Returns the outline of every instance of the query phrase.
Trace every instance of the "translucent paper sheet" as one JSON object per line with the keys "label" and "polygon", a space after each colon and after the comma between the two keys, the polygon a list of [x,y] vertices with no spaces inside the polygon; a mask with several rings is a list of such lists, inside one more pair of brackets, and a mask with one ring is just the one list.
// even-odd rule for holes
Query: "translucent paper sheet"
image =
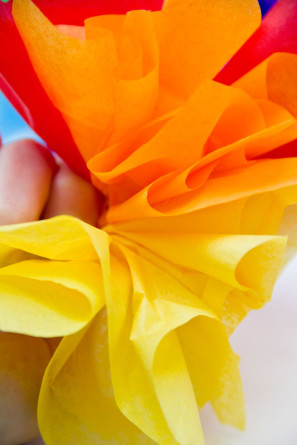
{"label": "translucent paper sheet", "polygon": [[[13,0],[13,15],[33,66],[52,103],[61,113],[91,173],[93,184],[106,195],[107,205],[99,223],[102,229],[92,227],[74,218],[63,216],[35,223],[0,228],[1,291],[0,308],[0,329],[45,338],[64,336],[52,357],[44,376],[38,407],[39,426],[46,443],[50,445],[103,443],[124,444],[164,444],[203,445],[203,435],[198,410],[209,400],[220,420],[242,429],[245,423],[243,396],[238,368],[238,358],[229,345],[228,337],[251,309],[259,309],[269,300],[293,224],[292,210],[297,202],[297,158],[270,154],[297,139],[296,105],[290,93],[294,92],[296,55],[275,56],[230,87],[211,80],[215,75],[260,24],[260,11],[256,0],[218,2],[170,0],[159,12],[133,11],[125,16],[100,16],[87,19],[84,27],[54,26],[30,0]],[[289,248],[296,249],[295,237],[289,237]]]}
{"label": "translucent paper sheet", "polygon": [[[260,9],[255,0],[246,2],[226,1],[216,8],[209,7],[208,2],[167,1],[165,9],[161,12],[135,11],[126,15],[120,33],[113,34],[113,19],[106,20],[96,19],[97,35],[88,31],[95,28],[93,20],[86,21],[86,41],[79,41],[59,32],[40,12],[30,0],[15,0],[13,6],[14,18],[39,78],[55,106],[61,111],[83,156],[88,159],[110,141],[115,141],[131,132],[131,123],[144,123],[152,117],[157,102],[159,111],[174,107],[190,95],[201,80],[213,77],[260,23],[261,16]],[[137,71],[125,72],[124,65],[138,53],[139,66]],[[121,118],[121,128],[117,128],[116,121]],[[201,47],[200,43],[203,38],[205,46]]]}
{"label": "translucent paper sheet", "polygon": [[[150,230],[145,223],[133,232],[133,224],[107,227],[104,231],[93,228],[71,217],[57,217],[47,221],[1,228],[1,252],[16,248],[24,252],[21,261],[5,266],[8,255],[2,258],[1,281],[1,329],[37,336],[54,337],[74,333],[62,339],[46,371],[39,403],[39,418],[41,431],[47,443],[86,443],[96,440],[106,440],[118,443],[151,443],[140,431],[158,443],[203,443],[198,408],[210,400],[220,419],[241,428],[244,424],[243,398],[238,370],[238,359],[229,347],[227,335],[251,308],[259,308],[269,299],[285,246],[286,238],[272,235],[243,235],[238,224],[237,235],[203,235],[203,226],[209,219],[218,223],[221,214],[233,221],[237,205],[240,214],[245,210],[247,219],[256,206],[244,201],[233,205],[196,213],[201,227],[188,228],[187,233],[179,233],[187,224],[188,214],[175,222],[171,233],[167,233],[168,218],[157,219],[158,231]],[[258,203],[259,207],[274,197],[266,193]],[[258,224],[263,223],[260,211]],[[107,318],[102,308],[106,304]]]}

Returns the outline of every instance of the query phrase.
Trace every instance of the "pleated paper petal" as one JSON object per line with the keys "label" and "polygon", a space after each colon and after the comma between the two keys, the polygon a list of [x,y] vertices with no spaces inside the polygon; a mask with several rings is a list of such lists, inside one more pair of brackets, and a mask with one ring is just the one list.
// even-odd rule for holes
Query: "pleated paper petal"
{"label": "pleated paper petal", "polygon": [[[104,274],[108,265],[108,242],[106,234],[96,230],[96,240],[93,244],[90,240],[92,229],[83,230],[88,226],[81,222],[66,217],[61,220],[59,218],[46,221],[42,223],[10,226],[0,228],[0,242],[4,249],[0,251],[3,255],[1,271],[1,318],[0,325],[2,330],[23,333],[34,336],[49,337],[63,336],[77,331],[86,325],[105,304],[105,291]],[[9,252],[6,246],[26,251],[27,255],[13,263],[13,250]],[[93,245],[100,246],[100,264]],[[39,256],[32,259],[32,254]],[[83,255],[79,249],[83,249]]]}
{"label": "pleated paper petal", "polygon": [[[15,22],[26,46],[34,68],[52,102],[61,111],[84,158],[88,159],[110,141],[114,142],[121,137],[128,134],[132,127],[126,128],[124,134],[114,127],[119,111],[130,108],[134,118],[128,120],[138,125],[152,118],[157,98],[159,112],[176,106],[193,92],[198,83],[207,78],[211,78],[225,64],[232,54],[247,38],[259,24],[261,18],[259,6],[255,0],[242,3],[224,1],[219,9],[210,7],[206,1],[187,2],[175,1],[167,2],[164,10],[160,12],[132,12],[126,16],[122,33],[137,39],[143,56],[142,76],[129,84],[129,97],[118,89],[118,78],[114,69],[120,65],[117,37],[112,31],[112,20],[107,20],[98,37],[89,39],[86,33],[86,40],[74,39],[62,33],[46,19],[30,0],[14,0],[13,11]],[[197,54],[201,38],[211,46],[201,48],[201,53]],[[135,94],[134,106],[126,99]],[[146,110],[145,117],[141,123],[142,110]],[[137,23],[146,22],[139,29]],[[149,99],[149,103],[145,107],[143,102]],[[182,29],[189,29],[186,35]],[[128,22],[132,22],[130,30]],[[152,76],[145,77],[150,72]]]}
{"label": "pleated paper petal", "polygon": [[[31,64],[27,53],[13,20],[11,11],[12,7],[12,0],[5,4],[0,1],[0,36],[1,40],[0,51],[0,86],[2,91],[26,121],[47,143],[50,148],[56,150],[69,166],[82,176],[89,177],[88,171],[78,150],[74,143],[72,136],[60,113],[52,104],[45,92]],[[15,70],[15,62],[16,60],[22,71],[21,77],[18,70]]]}
{"label": "pleated paper petal", "polygon": [[[70,22],[57,26],[56,5],[40,1],[41,11],[31,0],[13,0],[13,16],[33,67],[51,102],[63,118],[91,174],[93,185],[106,195],[106,207],[100,218],[100,230],[73,218],[63,216],[40,222],[0,228],[0,328],[42,337],[64,336],[45,372],[39,403],[39,425],[46,443],[50,445],[86,444],[90,443],[200,445],[204,441],[198,410],[209,401],[220,420],[242,429],[245,423],[243,397],[237,357],[230,347],[228,337],[250,310],[261,308],[270,298],[286,245],[287,235],[290,255],[296,248],[294,221],[297,196],[296,55],[276,54],[264,61],[273,45],[263,51],[263,63],[230,86],[211,80],[261,23],[260,9],[256,1],[223,0],[215,5],[204,0],[168,0],[161,11],[131,11],[126,16],[107,15],[88,18],[82,27],[80,14],[69,18]],[[268,15],[248,45],[253,46],[265,28],[284,6],[281,1]],[[237,77],[225,75],[225,83],[231,84]],[[288,51],[293,52],[290,26]]]}
{"label": "pleated paper petal", "polygon": [[[59,111],[52,105],[32,67],[27,54],[12,17],[11,11],[12,0],[5,4],[0,1],[0,36],[1,40],[0,53],[0,83],[1,89],[10,101],[31,127],[45,140],[47,144],[65,160],[70,167],[83,176],[88,177],[88,172],[69,131]],[[84,19],[98,14],[123,14],[132,9],[140,9],[157,10],[162,8],[162,0],[130,0],[99,2],[97,0],[71,1],[66,0],[60,1],[36,0],[35,3],[50,20],[55,24],[83,25]],[[22,66],[22,77],[15,69],[14,61],[18,59],[18,66]]]}
{"label": "pleated paper petal", "polygon": [[103,309],[95,318],[91,325],[78,333],[64,338],[56,352],[45,375],[39,401],[39,423],[42,435],[47,443],[77,443],[85,445],[95,442],[107,443],[111,441],[119,445],[132,443],[136,445],[150,445],[154,443],[124,417],[115,403],[110,375],[108,344],[106,320],[106,314]]}
{"label": "pleated paper petal", "polygon": [[[67,306],[67,292],[60,293],[58,304],[52,299],[50,306],[45,292],[38,295],[31,290],[30,298],[38,303],[31,312],[29,300],[23,299],[22,318],[15,309],[10,311],[23,326],[31,324],[30,334],[48,336],[62,335],[60,325],[69,333],[79,331],[62,340],[49,364],[43,383],[39,406],[39,419],[41,431],[47,443],[62,444],[68,442],[86,443],[97,440],[112,441],[116,443],[150,443],[149,438],[158,443],[186,444],[204,443],[199,418],[199,408],[210,401],[221,420],[243,429],[244,423],[243,397],[238,368],[238,359],[229,346],[227,334],[250,309],[262,306],[269,298],[285,245],[285,238],[279,236],[184,234],[180,232],[184,224],[178,224],[179,230],[170,233],[125,231],[116,225],[103,230],[95,229],[71,217],[62,217],[46,221],[1,228],[1,242],[12,249],[23,250],[31,259],[16,262],[2,267],[0,275],[38,280],[45,280],[47,293],[57,283],[80,290],[83,297],[95,306],[80,324],[85,328],[79,330],[74,313],[84,315],[82,306],[67,307],[67,319],[61,321],[61,308]],[[224,209],[223,214],[233,218],[234,205]],[[1,317],[8,324],[14,322],[9,312]],[[239,215],[248,203],[238,203]],[[107,323],[103,311],[95,315],[106,303]],[[1,280],[0,291],[3,296],[6,282]],[[83,248],[87,255],[78,261]],[[7,303],[4,297],[1,301],[4,308]],[[35,321],[42,316],[42,325]],[[111,382],[107,370],[110,366]],[[54,233],[56,242],[51,242]],[[95,277],[91,277],[93,266]]]}

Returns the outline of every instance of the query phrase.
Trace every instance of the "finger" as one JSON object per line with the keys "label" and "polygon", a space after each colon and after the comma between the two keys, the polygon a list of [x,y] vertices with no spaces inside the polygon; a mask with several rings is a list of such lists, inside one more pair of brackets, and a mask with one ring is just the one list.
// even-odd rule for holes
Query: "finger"
{"label": "finger", "polygon": [[0,224],[10,224],[38,220],[47,199],[53,174],[56,168],[54,158],[46,148],[31,140],[21,140],[3,146],[0,150]]}
{"label": "finger", "polygon": [[41,437],[38,438],[33,440],[29,442],[27,442],[24,444],[22,445],[45,445],[45,444],[42,439]]}
{"label": "finger", "polygon": [[43,218],[47,218],[63,214],[66,215],[72,215],[92,225],[96,225],[100,211],[101,201],[98,192],[94,189],[92,185],[75,174],[63,163],[61,163],[60,168],[53,181],[51,191],[43,214]]}
{"label": "finger", "polygon": [[41,383],[45,369],[51,357],[51,355],[46,341],[42,339],[19,334],[0,332],[0,445],[16,445],[33,439],[39,435],[37,421],[37,404]]}

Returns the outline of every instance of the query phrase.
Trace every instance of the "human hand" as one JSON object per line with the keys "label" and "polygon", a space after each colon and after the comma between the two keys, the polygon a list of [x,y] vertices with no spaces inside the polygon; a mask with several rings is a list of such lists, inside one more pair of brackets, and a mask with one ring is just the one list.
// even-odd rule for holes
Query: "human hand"
{"label": "human hand", "polygon": [[[44,147],[30,140],[22,140],[5,145],[0,148],[0,224],[13,224],[27,222],[63,214],[73,215],[91,224],[96,225],[100,209],[100,200],[94,188],[88,183],[73,173],[62,161],[58,160]],[[38,434],[38,429],[36,416],[38,395],[44,371],[51,356],[50,345],[48,341],[18,334],[7,333],[1,332],[0,337],[0,445],[16,445],[35,438]],[[39,445],[43,443],[41,439],[34,439],[26,445]]]}
{"label": "human hand", "polygon": [[47,218],[61,214],[67,214],[75,216],[95,226],[99,213],[100,201],[94,188],[87,182],[72,172],[62,161],[58,160],[43,146],[31,140],[26,139],[8,144],[0,148],[0,224],[8,224],[19,223],[37,220],[41,218]]}

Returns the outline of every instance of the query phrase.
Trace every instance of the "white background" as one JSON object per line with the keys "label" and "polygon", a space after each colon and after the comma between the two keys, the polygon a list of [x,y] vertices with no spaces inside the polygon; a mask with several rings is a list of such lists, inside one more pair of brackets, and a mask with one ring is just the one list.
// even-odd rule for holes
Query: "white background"
{"label": "white background", "polygon": [[297,277],[297,256],[286,267],[279,277],[275,287],[272,299],[263,309],[251,312],[237,329],[231,338],[231,342],[234,349],[241,357],[241,372],[246,400],[247,426],[244,433],[220,424],[208,406],[203,409],[201,414],[203,428],[205,432],[206,445],[297,445],[297,293],[296,289]]}

